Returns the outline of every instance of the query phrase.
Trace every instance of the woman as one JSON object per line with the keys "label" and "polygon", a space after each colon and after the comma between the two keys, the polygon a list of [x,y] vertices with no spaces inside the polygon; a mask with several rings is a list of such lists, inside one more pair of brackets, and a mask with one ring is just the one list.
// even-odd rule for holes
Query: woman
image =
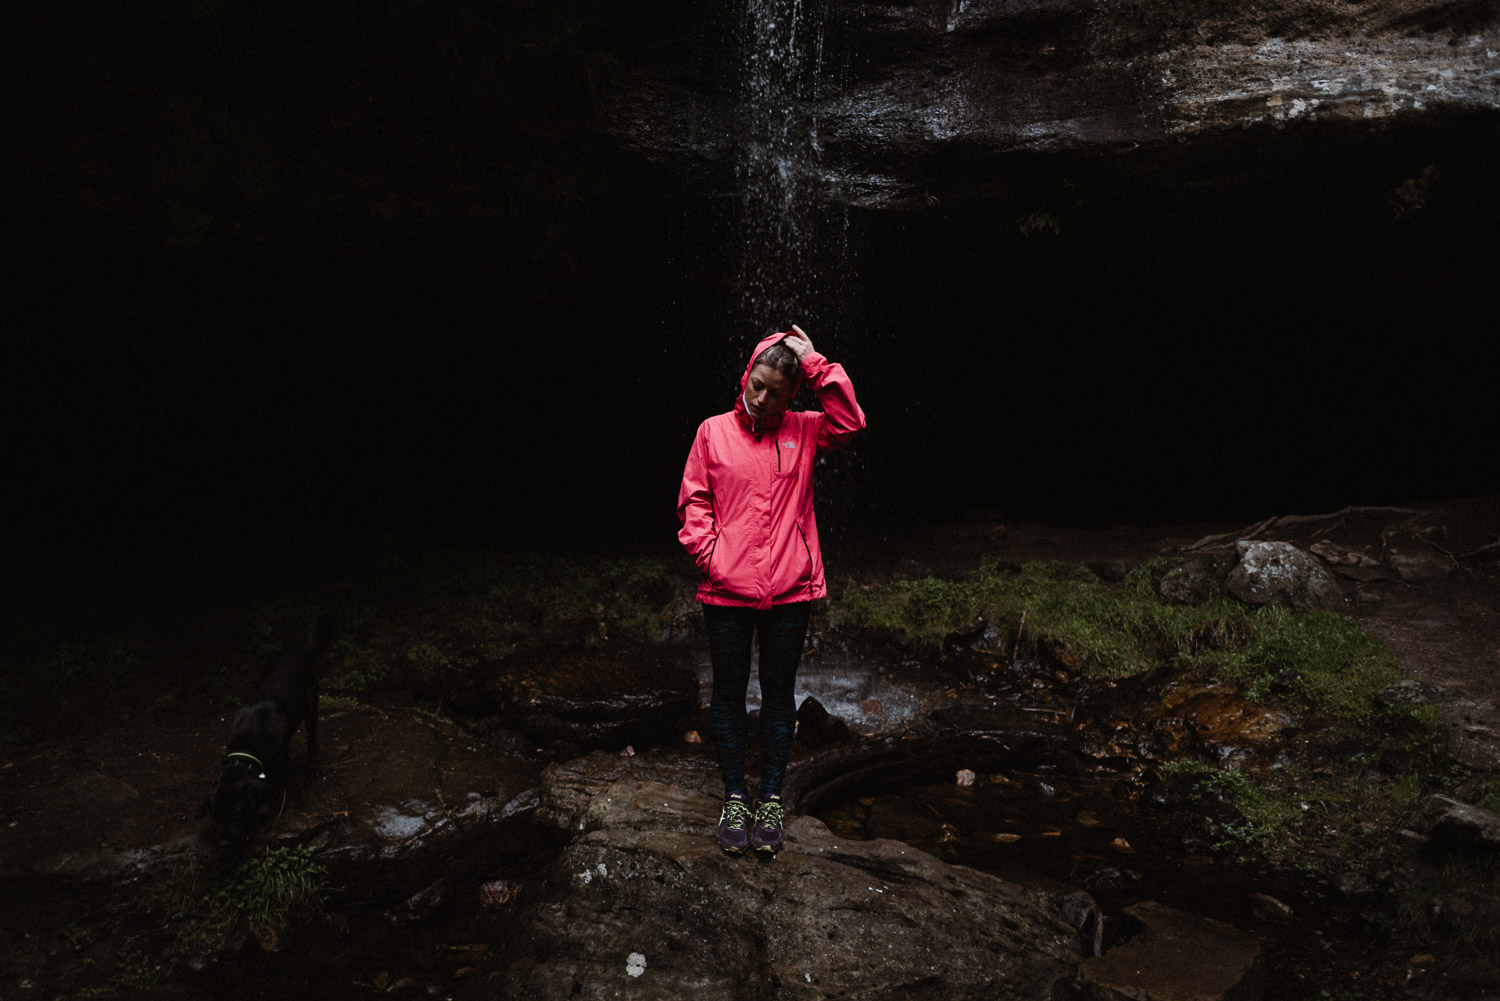
{"label": "woman", "polygon": [[[781,789],[795,723],[794,685],[813,600],[827,595],[812,501],[812,473],[818,453],[846,445],[866,424],[845,370],[815,351],[809,337],[795,324],[790,331],[762,339],[753,353],[732,411],[705,420],[699,427],[686,466],[678,500],[679,538],[704,575],[696,594],[703,607],[714,675],[710,717],[726,794],[716,840],[727,853],[741,854],[748,848],[771,856],[781,847],[783,813]],[[759,677],[762,693],[759,797],[752,803],[744,771],[746,748],[746,699],[753,637],[759,637]],[[816,390],[823,411],[787,411],[804,379]]]}

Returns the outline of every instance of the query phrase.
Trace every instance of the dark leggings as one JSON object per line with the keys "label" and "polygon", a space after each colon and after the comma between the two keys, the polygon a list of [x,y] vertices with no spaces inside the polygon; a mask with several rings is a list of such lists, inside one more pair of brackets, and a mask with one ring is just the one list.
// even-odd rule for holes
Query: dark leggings
{"label": "dark leggings", "polygon": [[744,771],[747,740],[746,697],[751,667],[752,638],[759,636],[759,678],[762,694],[760,721],[761,749],[761,794],[780,793],[795,726],[795,680],[809,622],[810,602],[795,602],[761,610],[740,607],[703,605],[713,671],[713,691],[710,707],[712,728],[726,793],[748,791]]}

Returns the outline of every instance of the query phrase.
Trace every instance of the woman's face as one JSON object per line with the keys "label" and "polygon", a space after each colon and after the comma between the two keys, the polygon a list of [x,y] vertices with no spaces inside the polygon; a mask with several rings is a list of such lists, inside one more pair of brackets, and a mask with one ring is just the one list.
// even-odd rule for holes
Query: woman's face
{"label": "woman's face", "polygon": [[747,410],[756,421],[772,420],[784,413],[789,403],[790,385],[786,377],[776,370],[764,364],[757,364],[752,369],[747,380],[744,397]]}

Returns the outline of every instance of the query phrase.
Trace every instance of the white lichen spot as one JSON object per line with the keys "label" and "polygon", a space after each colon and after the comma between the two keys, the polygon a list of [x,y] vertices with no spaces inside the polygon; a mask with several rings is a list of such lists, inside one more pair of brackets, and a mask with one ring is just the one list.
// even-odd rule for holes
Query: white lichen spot
{"label": "white lichen spot", "polygon": [[602,863],[598,863],[595,868],[598,874],[602,877],[608,877],[608,871],[606,865]]}
{"label": "white lichen spot", "polygon": [[588,870],[584,870],[579,874],[579,878],[582,883],[586,885],[591,884],[593,877],[593,873]]}
{"label": "white lichen spot", "polygon": [[632,977],[639,977],[644,973],[646,966],[646,958],[642,953],[632,952],[627,958],[626,973]]}

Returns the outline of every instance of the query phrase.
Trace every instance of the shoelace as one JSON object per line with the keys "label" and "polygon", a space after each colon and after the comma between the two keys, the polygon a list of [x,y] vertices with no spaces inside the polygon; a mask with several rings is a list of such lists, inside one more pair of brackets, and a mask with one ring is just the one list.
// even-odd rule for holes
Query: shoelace
{"label": "shoelace", "polygon": [[742,830],[747,822],[754,819],[748,805],[738,800],[727,800],[723,809],[723,817],[726,827],[732,830]]}
{"label": "shoelace", "polygon": [[765,801],[758,804],[755,818],[758,825],[778,826],[782,824],[784,812],[782,804],[775,801]]}

